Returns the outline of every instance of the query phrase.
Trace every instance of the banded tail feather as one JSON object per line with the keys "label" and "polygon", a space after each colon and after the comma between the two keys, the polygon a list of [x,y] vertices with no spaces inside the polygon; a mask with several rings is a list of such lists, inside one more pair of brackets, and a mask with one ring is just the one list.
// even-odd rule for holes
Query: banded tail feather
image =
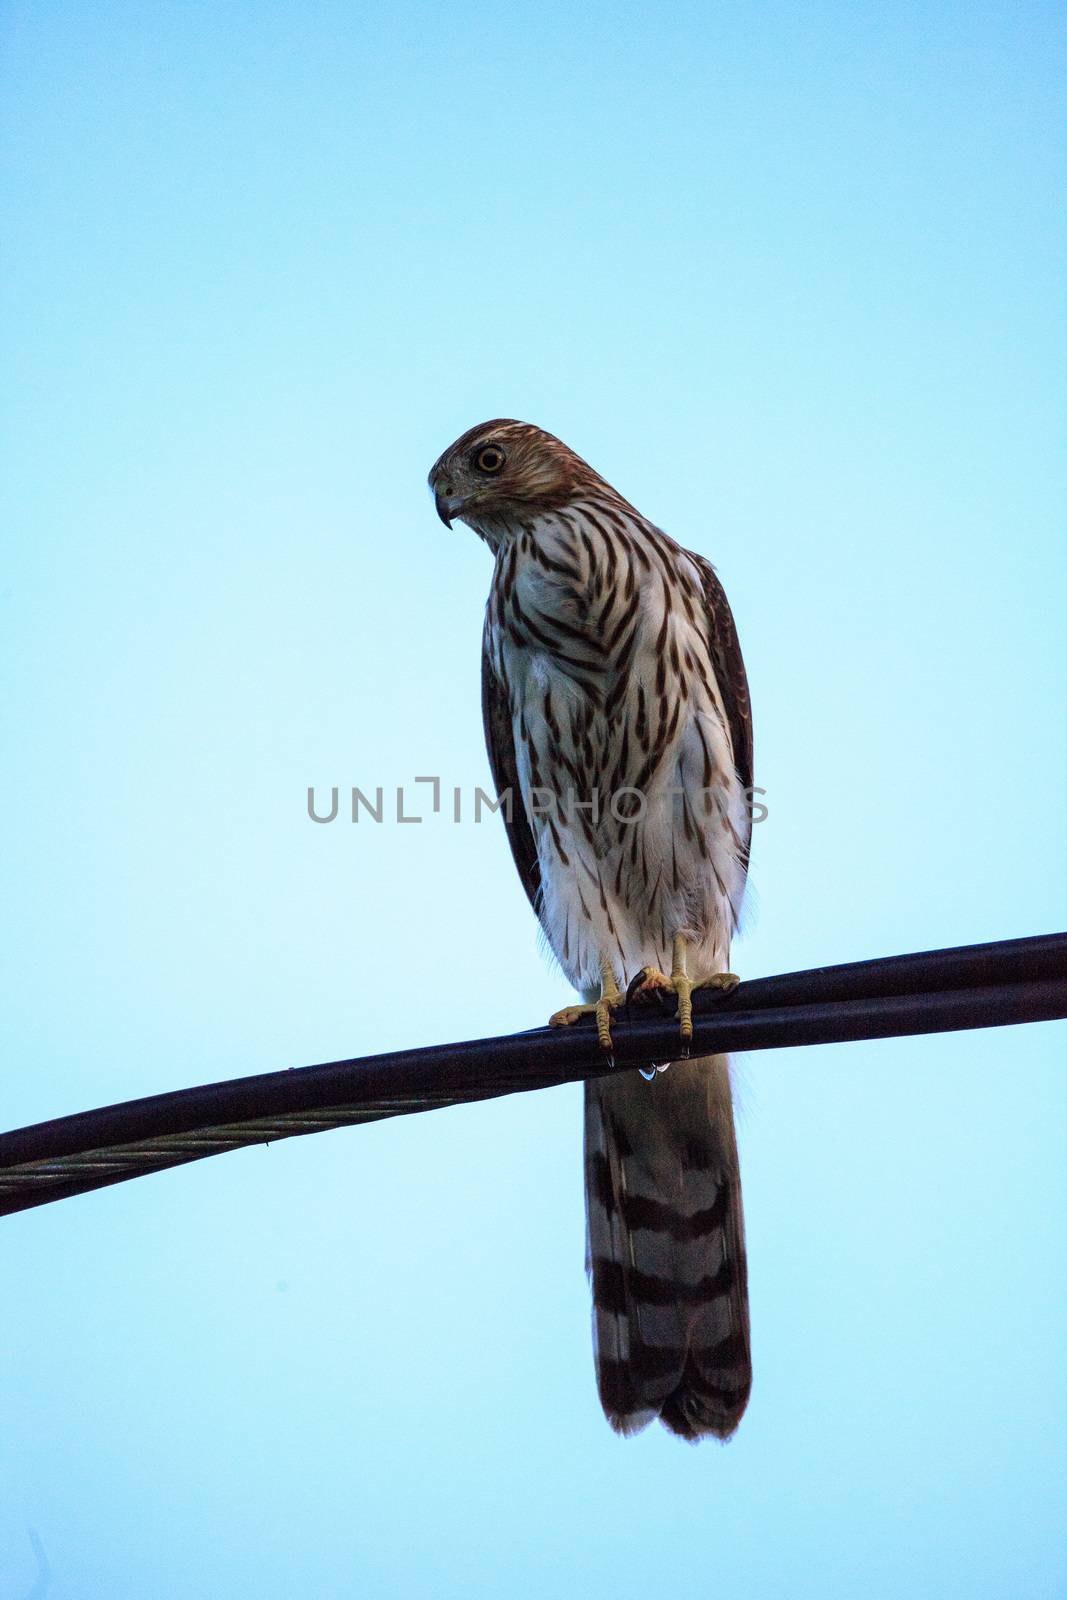
{"label": "banded tail feather", "polygon": [[658,1416],[670,1431],[691,1441],[711,1434],[725,1440],[737,1427],[749,1398],[751,1374],[746,1262],[739,1168],[726,1057],[676,1062],[650,1082],[634,1072],[586,1083],[585,1156],[587,1207],[587,1266],[592,1279],[594,1344],[600,1399],[609,1422],[620,1433],[634,1433]]}

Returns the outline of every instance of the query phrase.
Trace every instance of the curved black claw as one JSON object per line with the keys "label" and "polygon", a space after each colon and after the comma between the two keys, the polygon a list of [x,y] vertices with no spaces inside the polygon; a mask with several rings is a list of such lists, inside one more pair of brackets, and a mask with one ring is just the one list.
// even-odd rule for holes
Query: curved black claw
{"label": "curved black claw", "polygon": [[[661,1014],[670,1014],[674,1009],[676,1002],[676,996],[670,991],[661,987],[657,987],[655,995]],[[635,976],[628,985],[625,996],[627,1007],[645,982],[646,976],[651,969],[644,966]]]}

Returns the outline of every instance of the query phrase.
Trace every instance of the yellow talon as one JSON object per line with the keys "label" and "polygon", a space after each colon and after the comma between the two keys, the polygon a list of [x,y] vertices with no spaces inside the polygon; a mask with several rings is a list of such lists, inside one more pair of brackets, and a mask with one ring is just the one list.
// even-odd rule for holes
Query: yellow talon
{"label": "yellow talon", "polygon": [[714,974],[703,980],[695,986],[717,989],[725,993],[731,992],[738,987],[741,981],[739,976],[731,972],[723,972]]}
{"label": "yellow talon", "polygon": [[575,1005],[564,1008],[552,1014],[549,1020],[549,1026],[555,1027],[572,1025],[580,1020],[581,1016],[595,1010],[595,1006],[579,1006]]}
{"label": "yellow talon", "polygon": [[729,972],[716,973],[695,982],[687,973],[687,954],[685,937],[679,935],[673,940],[672,970],[670,977],[655,967],[646,967],[637,975],[628,988],[627,998],[631,1000],[650,999],[665,993],[672,993],[676,996],[680,1035],[684,1043],[691,1044],[693,1033],[692,995],[695,989],[708,987],[726,993],[736,988],[740,982],[739,976]]}
{"label": "yellow talon", "polygon": [[549,1018],[549,1026],[571,1026],[586,1015],[595,1015],[598,1041],[602,1049],[609,1055],[612,1049],[611,1028],[611,1011],[625,1003],[625,998],[619,990],[617,980],[610,963],[601,959],[601,996],[596,1002],[564,1007]]}

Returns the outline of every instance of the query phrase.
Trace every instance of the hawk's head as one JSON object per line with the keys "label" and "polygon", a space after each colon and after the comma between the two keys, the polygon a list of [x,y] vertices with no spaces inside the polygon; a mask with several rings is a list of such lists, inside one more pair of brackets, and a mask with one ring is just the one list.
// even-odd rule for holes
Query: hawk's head
{"label": "hawk's head", "polygon": [[428,478],[439,517],[449,527],[457,516],[480,532],[567,504],[582,486],[604,486],[596,473],[558,438],[532,425],[509,419],[497,419],[468,430],[445,451],[432,468]]}

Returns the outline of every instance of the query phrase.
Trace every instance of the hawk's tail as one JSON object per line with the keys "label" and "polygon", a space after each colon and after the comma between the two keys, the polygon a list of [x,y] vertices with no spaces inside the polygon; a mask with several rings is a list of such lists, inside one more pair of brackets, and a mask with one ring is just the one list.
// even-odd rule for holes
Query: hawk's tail
{"label": "hawk's tail", "polygon": [[635,1432],[657,1416],[673,1432],[691,1441],[710,1434],[726,1439],[738,1425],[749,1397],[751,1375],[746,1261],[738,1159],[726,1057],[676,1062],[650,1082],[634,1071],[586,1084],[585,1139],[588,1260],[594,1300],[594,1343],[600,1399],[611,1426],[624,1433]]}

